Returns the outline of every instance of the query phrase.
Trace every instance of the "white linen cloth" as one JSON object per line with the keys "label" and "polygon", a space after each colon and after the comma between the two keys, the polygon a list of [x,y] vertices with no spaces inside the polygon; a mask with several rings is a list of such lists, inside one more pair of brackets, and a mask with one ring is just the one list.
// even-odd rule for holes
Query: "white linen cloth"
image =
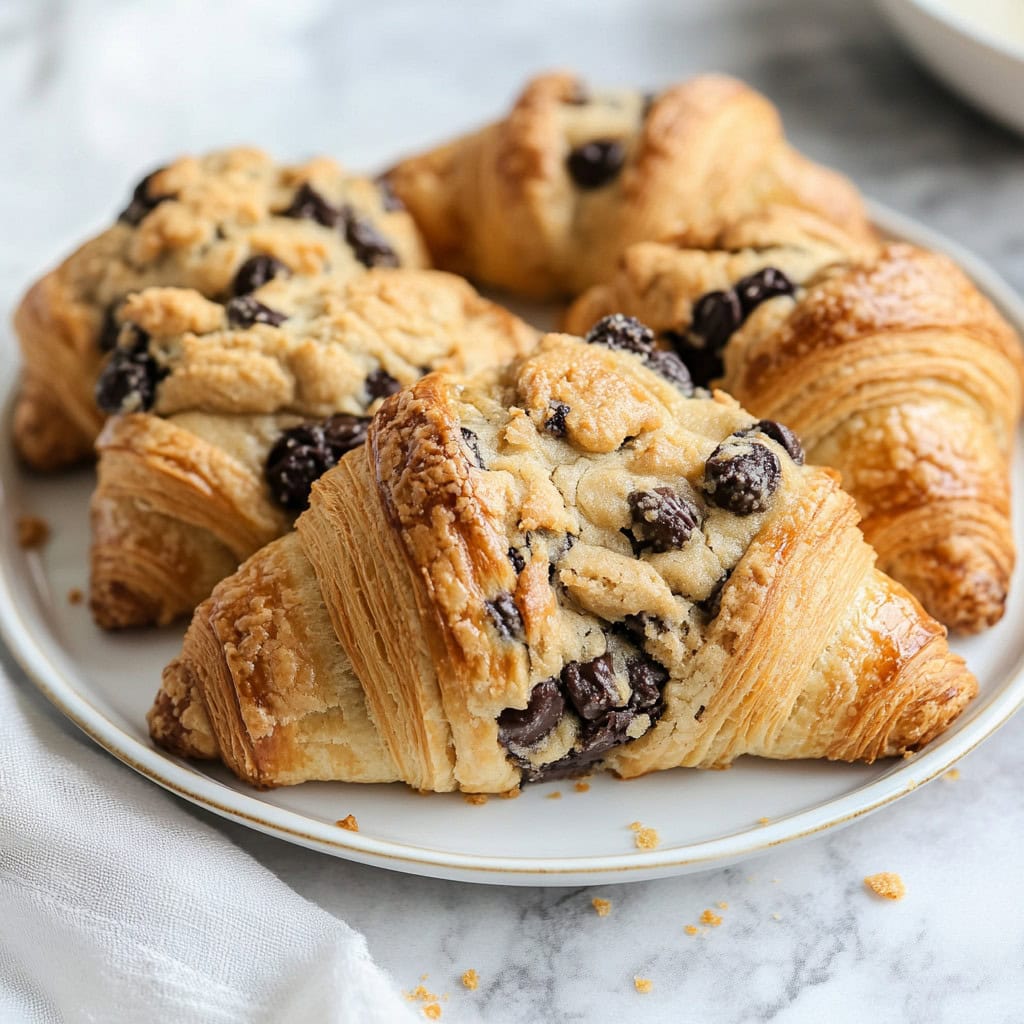
{"label": "white linen cloth", "polygon": [[295,892],[216,831],[188,814],[178,800],[116,762],[48,711],[17,670],[4,671],[0,663],[0,1020],[5,1024],[101,1022],[321,1024],[396,1024],[413,1019],[409,1005],[370,958],[363,937]]}

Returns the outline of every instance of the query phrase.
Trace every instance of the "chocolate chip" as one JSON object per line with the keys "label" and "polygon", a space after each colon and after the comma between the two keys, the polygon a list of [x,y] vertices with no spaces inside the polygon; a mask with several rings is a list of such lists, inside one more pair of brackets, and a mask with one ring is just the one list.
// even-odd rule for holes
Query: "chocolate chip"
{"label": "chocolate chip", "polygon": [[700,722],[706,710],[706,705],[700,705],[697,711],[694,715],[694,719],[699,722]]}
{"label": "chocolate chip", "polygon": [[615,682],[611,653],[607,653],[586,663],[570,662],[562,669],[561,680],[573,705],[581,717],[586,720],[594,720],[607,712],[620,702],[620,694]]}
{"label": "chocolate chip", "polygon": [[784,425],[776,421],[760,420],[754,424],[747,430],[737,432],[741,437],[756,432],[760,432],[778,443],[796,464],[800,465],[804,464],[805,455],[800,441],[794,432]]}
{"label": "chocolate chip", "polygon": [[664,332],[662,336],[673,348],[683,361],[687,368],[693,384],[703,387],[709,386],[712,381],[722,376],[725,369],[720,349],[715,349],[697,335],[670,330]]}
{"label": "chocolate chip", "polygon": [[134,189],[131,200],[124,210],[118,216],[118,221],[137,226],[157,205],[175,197],[171,194],[150,195],[149,188],[151,181],[163,169],[158,169],[145,176]]}
{"label": "chocolate chip", "polygon": [[771,298],[782,295],[792,295],[795,290],[793,283],[780,269],[767,267],[740,280],[734,287],[745,317],[750,314],[761,303]]}
{"label": "chocolate chip", "polygon": [[369,374],[365,381],[366,390],[371,399],[384,398],[396,393],[402,388],[400,382],[382,368],[378,368]]}
{"label": "chocolate chip", "polygon": [[629,707],[647,712],[661,704],[662,689],[669,678],[669,673],[659,662],[647,657],[633,657],[626,660],[627,676],[631,690]]}
{"label": "chocolate chip", "polygon": [[544,426],[547,431],[556,437],[561,438],[565,436],[567,431],[566,424],[566,417],[571,410],[569,406],[563,403],[551,403],[552,414],[545,422]]}
{"label": "chocolate chip", "polygon": [[635,318],[618,313],[603,318],[592,327],[585,337],[585,341],[590,344],[600,344],[614,350],[621,350],[648,357],[654,346],[654,332],[648,327]]}
{"label": "chocolate chip", "polygon": [[112,414],[149,410],[155,404],[157,384],[169,372],[160,366],[148,350],[149,335],[136,325],[132,325],[132,340],[130,345],[116,348],[100,374],[95,387],[95,402],[102,411]]}
{"label": "chocolate chip", "polygon": [[575,756],[579,764],[595,760],[610,749],[623,743],[628,739],[627,731],[636,716],[635,712],[628,708],[612,710],[589,728],[584,727],[581,745]]}
{"label": "chocolate chip", "polygon": [[278,326],[289,318],[285,315],[259,302],[249,294],[230,299],[225,307],[228,324],[232,327],[242,329],[251,327],[256,324],[263,324],[271,326]]}
{"label": "chocolate chip", "polygon": [[288,266],[274,257],[267,254],[260,254],[249,258],[243,262],[236,273],[232,283],[232,294],[236,296],[246,295],[258,289],[276,277],[291,274]]}
{"label": "chocolate chip", "polygon": [[647,365],[674,385],[685,395],[689,396],[693,394],[694,388],[690,372],[684,362],[676,353],[662,350],[652,350],[647,357]]}
{"label": "chocolate chip", "polygon": [[327,227],[336,227],[342,219],[342,213],[322,196],[308,182],[302,184],[296,192],[290,205],[281,212],[282,216],[300,219],[311,219]]}
{"label": "chocolate chip", "polygon": [[102,352],[110,352],[116,347],[120,333],[120,325],[116,316],[116,303],[112,303],[104,312],[103,320],[97,340],[97,347]]}
{"label": "chocolate chip", "polygon": [[511,594],[507,592],[503,592],[493,599],[484,602],[485,607],[499,634],[505,640],[521,639],[523,631],[523,623],[518,609]]}
{"label": "chocolate chip", "polygon": [[733,289],[722,291],[712,291],[699,298],[693,307],[690,328],[690,333],[703,341],[706,346],[716,352],[723,348],[733,333],[742,325],[744,318],[744,311],[737,294]]}
{"label": "chocolate chip", "polygon": [[667,627],[663,620],[649,613],[627,614],[620,622],[612,624],[614,629],[643,643],[647,637],[647,629],[649,625],[653,626],[656,633],[664,633]]}
{"label": "chocolate chip", "polygon": [[729,569],[717,580],[708,596],[700,601],[696,602],[697,606],[707,614],[709,620],[716,618],[720,611],[723,590],[731,576],[733,570]]}
{"label": "chocolate chip", "polygon": [[660,487],[649,491],[633,491],[627,498],[633,522],[632,533],[640,547],[657,552],[671,551],[682,547],[701,522],[701,511],[692,503],[670,487]]}
{"label": "chocolate chip", "polygon": [[766,510],[770,497],[778,487],[781,477],[781,465],[776,455],[764,445],[751,441],[729,438],[715,449],[706,462],[703,484],[704,494],[712,504],[738,515],[743,516]]}
{"label": "chocolate chip", "polygon": [[470,450],[474,458],[476,465],[481,469],[487,469],[480,449],[478,436],[470,429],[462,427],[461,434],[466,445]]}
{"label": "chocolate chip", "polygon": [[268,454],[265,467],[265,478],[275,500],[285,508],[299,510],[306,508],[313,483],[336,464],[345,453],[358,447],[365,442],[369,419],[345,414],[337,414],[321,422],[308,422],[284,431]]}
{"label": "chocolate chip", "polygon": [[547,735],[557,725],[565,710],[565,700],[556,679],[552,678],[536,684],[531,692],[526,709],[505,709],[497,719],[499,739],[506,746],[529,747]]}
{"label": "chocolate chip", "polygon": [[582,145],[571,151],[566,162],[568,173],[578,187],[587,190],[596,189],[605,185],[617,176],[625,162],[625,148],[621,142],[616,140],[593,140]]}
{"label": "chocolate chip", "polygon": [[385,175],[380,175],[375,181],[380,197],[382,208],[387,212],[395,212],[404,210],[405,206],[402,200],[395,192],[392,184],[389,178]]}
{"label": "chocolate chip", "polygon": [[522,573],[526,566],[526,560],[518,549],[514,547],[508,548],[508,557],[514,568],[517,574]]}
{"label": "chocolate chip", "polygon": [[346,206],[342,212],[345,238],[358,261],[368,268],[379,267],[398,267],[400,263],[399,257],[388,241],[375,227],[372,222],[358,213],[353,208]]}

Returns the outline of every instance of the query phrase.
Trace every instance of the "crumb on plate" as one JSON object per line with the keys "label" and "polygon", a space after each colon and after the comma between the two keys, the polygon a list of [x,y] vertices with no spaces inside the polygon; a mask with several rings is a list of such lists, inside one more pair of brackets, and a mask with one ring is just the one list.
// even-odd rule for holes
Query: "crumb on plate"
{"label": "crumb on plate", "polygon": [[652,850],[657,848],[660,842],[660,838],[658,832],[653,828],[643,827],[637,822],[629,827],[635,832],[635,844],[636,848],[644,850]]}
{"label": "crumb on plate", "polygon": [[956,781],[961,778],[959,769],[954,767],[945,772],[942,778],[947,781]]}
{"label": "crumb on plate", "polygon": [[716,904],[719,909],[723,910],[727,910],[729,905],[724,901],[720,901]]}
{"label": "crumb on plate", "polygon": [[550,800],[561,799],[562,795],[562,792],[557,790],[547,794],[546,798]]}
{"label": "crumb on plate", "polygon": [[485,804],[489,801],[487,795],[476,793],[474,794],[464,794],[464,798],[465,802],[471,805],[480,806]]}
{"label": "crumb on plate", "polygon": [[610,900],[596,897],[592,899],[592,904],[598,916],[605,917],[609,915],[611,910],[612,904]]}
{"label": "crumb on plate", "polygon": [[436,1020],[440,1019],[442,1015],[442,1009],[440,1005],[436,1003],[431,1003],[423,1007],[424,1014],[428,1019]]}
{"label": "crumb on plate", "polygon": [[647,994],[651,992],[652,988],[652,982],[650,979],[637,976],[638,977],[634,977],[634,985],[637,992],[643,994]]}
{"label": "crumb on plate", "polygon": [[46,520],[35,516],[28,515],[18,517],[16,524],[17,532],[17,542],[22,549],[37,549],[46,543],[50,535],[50,528]]}
{"label": "crumb on plate", "polygon": [[867,887],[880,897],[894,901],[902,899],[906,893],[906,887],[900,875],[894,872],[881,872],[873,875],[866,876],[863,881]]}
{"label": "crumb on plate", "polygon": [[341,828],[348,831],[355,832],[359,832],[359,826],[357,820],[354,815],[350,813],[344,818],[337,821],[336,825]]}
{"label": "crumb on plate", "polygon": [[719,915],[715,914],[711,909],[705,909],[700,918],[701,923],[713,927],[719,927],[723,922],[723,918]]}
{"label": "crumb on plate", "polygon": [[578,781],[574,784],[574,788],[576,792],[583,793],[589,791],[590,787],[590,783],[586,781]]}
{"label": "crumb on plate", "polygon": [[512,789],[501,793],[500,796],[503,799],[513,799],[518,798],[521,794],[521,788],[517,786]]}
{"label": "crumb on plate", "polygon": [[700,929],[696,926],[692,924],[687,924],[684,928],[685,933],[690,936],[696,936],[700,934]]}
{"label": "crumb on plate", "polygon": [[758,824],[763,826],[769,824],[772,819],[766,816],[762,816],[757,819]]}
{"label": "crumb on plate", "polygon": [[463,986],[469,990],[476,990],[478,987],[479,979],[477,971],[471,968],[467,970],[462,974],[461,979]]}
{"label": "crumb on plate", "polygon": [[80,605],[84,599],[83,591],[77,587],[73,587],[68,592],[67,596],[68,602],[72,605]]}

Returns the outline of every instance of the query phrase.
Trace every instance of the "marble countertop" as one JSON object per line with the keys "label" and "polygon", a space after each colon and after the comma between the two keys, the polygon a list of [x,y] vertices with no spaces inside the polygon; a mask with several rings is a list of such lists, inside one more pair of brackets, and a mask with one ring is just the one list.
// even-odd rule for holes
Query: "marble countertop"
{"label": "marble countertop", "polygon": [[[207,0],[119,3],[10,0],[0,6],[0,306],[9,309],[24,284],[68,246],[108,220],[140,173],[178,151],[251,140],[287,158],[325,150],[366,168],[497,113],[530,71],[558,65],[579,68],[597,80],[658,85],[703,69],[740,74],[778,102],[795,143],[850,174],[868,194],[953,236],[993,264],[1017,289],[1024,289],[1024,141],[982,120],[912,64],[871,7],[842,0],[602,0],[520,0],[516,5],[404,0],[369,5],[325,0],[232,4]],[[677,879],[590,889],[504,889],[420,879],[333,860],[221,821],[208,819],[301,893],[365,932],[372,952],[405,990],[420,984],[447,996],[444,1021],[1015,1021],[1024,1013],[1024,884],[1020,847],[1024,834],[1024,717],[1019,716],[961,763],[959,780],[942,780],[840,833],[722,870]],[[863,889],[864,875],[897,870],[908,886],[902,903],[884,902]],[[692,938],[682,926],[723,902],[722,925]],[[468,993],[458,979],[468,967],[479,972],[479,989]],[[598,918],[590,904],[595,894],[612,901],[611,914]],[[650,994],[634,991],[636,975],[652,979]]]}

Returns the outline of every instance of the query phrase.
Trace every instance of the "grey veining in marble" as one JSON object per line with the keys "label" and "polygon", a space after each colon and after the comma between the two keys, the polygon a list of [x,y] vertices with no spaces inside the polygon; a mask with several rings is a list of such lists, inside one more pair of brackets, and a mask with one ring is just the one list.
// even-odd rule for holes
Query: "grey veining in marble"
{"label": "grey veining in marble", "polygon": [[[705,68],[737,72],[778,102],[795,143],[852,175],[867,193],[956,237],[1024,289],[1024,141],[985,121],[913,65],[870,6],[845,0],[554,0],[340,3],[318,0],[288,2],[0,0],[0,306],[9,309],[20,287],[71,243],[111,218],[141,173],[177,151],[251,140],[289,158],[326,150],[355,166],[371,167],[502,110],[526,73],[554,65],[574,66],[601,80],[657,85]],[[1008,1022],[1024,1020],[1024,718],[1019,717],[962,762],[959,781],[941,781],[841,833],[727,869],[677,879],[590,890],[499,889],[421,879],[347,864],[217,821],[218,827],[302,893],[365,932],[372,951],[404,989],[423,984],[448,996],[444,1021],[781,1021]],[[900,871],[909,891],[902,903],[885,903],[863,890],[865,873]],[[723,925],[691,938],[682,929],[722,901]],[[472,966],[481,976],[477,992],[464,991],[458,976]],[[590,905],[595,894],[613,901],[611,916],[599,919]],[[649,995],[634,991],[634,975],[653,979]]]}

